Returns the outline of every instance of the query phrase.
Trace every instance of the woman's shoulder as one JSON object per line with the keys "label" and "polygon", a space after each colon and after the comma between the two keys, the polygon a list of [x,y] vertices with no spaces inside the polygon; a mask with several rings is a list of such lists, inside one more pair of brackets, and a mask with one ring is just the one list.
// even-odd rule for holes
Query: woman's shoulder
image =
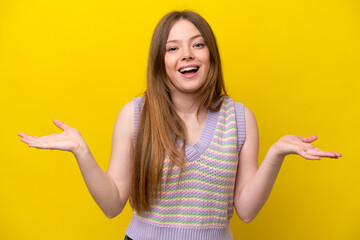
{"label": "woman's shoulder", "polygon": [[132,100],[128,102],[123,106],[118,114],[117,119],[116,119],[114,128],[115,132],[118,132],[120,129],[120,132],[126,133],[128,135],[132,135],[133,124],[134,114],[134,100]]}
{"label": "woman's shoulder", "polygon": [[248,107],[244,105],[243,108],[244,106],[244,114],[246,119],[253,121],[255,120],[255,115],[252,110]]}
{"label": "woman's shoulder", "polygon": [[119,115],[121,114],[122,115],[127,115],[125,116],[133,115],[134,103],[135,100],[134,99],[130,101],[125,104],[121,109]]}
{"label": "woman's shoulder", "polygon": [[254,112],[248,107],[244,105],[244,103],[236,101],[233,100],[230,96],[226,96],[225,101],[233,101],[235,105],[236,111],[237,112],[243,113],[244,117],[245,117],[245,121],[248,122],[256,123],[256,120]]}
{"label": "woman's shoulder", "polygon": [[134,109],[135,111],[135,116],[136,114],[136,110],[138,110],[144,102],[144,95],[143,95],[139,97],[134,97],[131,101],[127,102],[121,109],[119,114],[128,116],[133,118],[134,114]]}
{"label": "woman's shoulder", "polygon": [[244,105],[244,103],[236,101],[233,100],[232,97],[228,96],[226,96],[224,100],[224,101],[228,103],[228,102],[233,101],[237,108],[238,107],[242,107],[244,109],[245,115],[246,113],[250,114],[254,114],[253,113],[250,109],[250,108]]}

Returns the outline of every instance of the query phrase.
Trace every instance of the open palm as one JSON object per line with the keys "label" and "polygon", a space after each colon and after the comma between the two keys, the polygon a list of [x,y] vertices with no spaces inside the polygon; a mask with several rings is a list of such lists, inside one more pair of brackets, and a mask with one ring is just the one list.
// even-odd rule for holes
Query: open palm
{"label": "open palm", "polygon": [[298,154],[306,159],[313,160],[319,160],[323,157],[332,158],[337,158],[342,156],[339,152],[324,151],[314,146],[310,143],[316,140],[317,136],[315,135],[307,137],[303,137],[294,135],[286,135],[280,139],[275,145],[277,150],[280,155],[284,156],[290,154]]}
{"label": "open palm", "polygon": [[59,128],[63,130],[63,132],[40,137],[32,136],[22,133],[17,134],[22,137],[21,141],[25,143],[30,147],[42,149],[54,149],[74,152],[81,147],[82,139],[80,132],[73,128],[54,118],[53,123]]}

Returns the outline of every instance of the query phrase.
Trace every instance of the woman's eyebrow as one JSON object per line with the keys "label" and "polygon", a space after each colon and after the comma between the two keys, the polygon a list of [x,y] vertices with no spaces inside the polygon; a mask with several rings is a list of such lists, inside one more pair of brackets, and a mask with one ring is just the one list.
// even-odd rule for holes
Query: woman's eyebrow
{"label": "woman's eyebrow", "polygon": [[[196,34],[198,35],[195,35],[191,37],[190,36],[190,40],[192,40],[199,37],[203,37],[202,36],[201,34]],[[171,41],[167,41],[166,44],[173,42],[178,42],[181,40],[169,40]]]}

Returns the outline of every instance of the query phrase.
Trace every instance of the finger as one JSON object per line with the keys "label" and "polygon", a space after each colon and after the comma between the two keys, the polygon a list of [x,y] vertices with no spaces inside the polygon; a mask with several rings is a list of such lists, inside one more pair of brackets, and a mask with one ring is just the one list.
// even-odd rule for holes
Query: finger
{"label": "finger", "polygon": [[19,134],[18,132],[18,136],[23,137],[21,138],[28,136],[24,133],[20,132]]}
{"label": "finger", "polygon": [[26,133],[20,133],[17,135],[23,138],[30,138],[28,139],[32,138],[30,139],[38,138],[38,137],[25,134]]}
{"label": "finger", "polygon": [[301,152],[300,155],[301,156],[305,158],[305,159],[312,160],[318,160],[322,159],[318,156],[309,154],[304,151],[305,152]]}
{"label": "finger", "polygon": [[24,143],[28,144],[32,141],[26,138],[23,138],[19,141],[25,142]]}
{"label": "finger", "polygon": [[337,153],[328,151],[324,151],[315,149],[309,149],[304,151],[308,154],[315,155],[321,157],[335,158],[339,157]]}
{"label": "finger", "polygon": [[23,133],[21,133],[17,134],[21,137],[22,137],[21,141],[22,140],[32,141],[38,139],[38,137],[27,135]]}
{"label": "finger", "polygon": [[28,135],[27,134],[20,132],[22,133],[18,133],[18,137],[19,136],[23,138],[37,138],[39,137]]}
{"label": "finger", "polygon": [[27,135],[23,133],[19,133],[18,135],[22,137],[21,140],[23,142],[27,144],[29,146],[27,147],[32,147],[40,149],[54,149],[54,145],[52,141],[51,140],[56,134],[45,136],[39,137]]}
{"label": "finger", "polygon": [[24,137],[24,138],[28,139],[32,141],[36,141],[40,139],[40,137],[27,135],[28,136]]}
{"label": "finger", "polygon": [[307,144],[307,147],[313,150],[318,150],[316,151],[332,155],[338,157],[342,157],[342,154],[337,152],[324,151],[310,144]]}
{"label": "finger", "polygon": [[315,135],[311,135],[313,136],[305,137],[300,137],[302,141],[306,143],[310,143],[316,140],[317,140],[318,137]]}
{"label": "finger", "polygon": [[22,138],[21,141],[27,144],[28,144],[28,146],[35,144],[38,144],[39,142],[39,140],[27,138]]}
{"label": "finger", "polygon": [[342,154],[337,152],[331,152],[337,157],[342,157]]}
{"label": "finger", "polygon": [[61,121],[57,119],[54,119],[53,122],[56,126],[64,131],[69,128],[71,127],[67,125]]}
{"label": "finger", "polygon": [[29,147],[33,147],[43,149],[53,149],[55,146],[55,142],[52,141],[46,136],[33,140],[29,141],[28,144]]}
{"label": "finger", "polygon": [[29,143],[28,146],[31,147],[37,148],[40,149],[52,149],[50,145],[51,144],[49,144],[45,142],[41,143]]}
{"label": "finger", "polygon": [[27,144],[34,144],[43,142],[40,138],[36,137],[37,138],[33,137],[31,137],[27,136],[29,137],[25,137],[21,139],[21,141]]}

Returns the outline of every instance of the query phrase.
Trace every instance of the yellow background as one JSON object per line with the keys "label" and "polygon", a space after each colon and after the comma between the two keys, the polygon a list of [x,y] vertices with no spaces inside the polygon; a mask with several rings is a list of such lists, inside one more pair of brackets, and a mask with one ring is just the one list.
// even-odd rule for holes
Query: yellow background
{"label": "yellow background", "polygon": [[343,158],[312,161],[291,154],[286,158],[270,198],[258,216],[248,225],[234,216],[230,225],[235,239],[344,239],[351,240],[360,239],[360,182],[358,150],[359,142],[360,20],[360,2],[356,0],[307,0],[287,1],[283,0],[221,1],[200,0],[196,1],[163,0],[155,1],[53,1],[37,0],[29,1],[1,0],[0,5],[0,91],[1,113],[0,220],[0,240],[40,239],[122,239],[132,214],[129,206],[115,219],[107,219],[92,199],[84,183],[74,157],[70,153],[28,148],[17,135],[19,131],[38,136],[59,132],[51,121],[55,117],[78,129],[88,143],[99,164],[105,171],[109,162],[112,130],[116,116],[123,105],[144,91],[147,57],[151,36],[156,24],[163,15],[172,10],[191,9],[201,14],[211,25],[217,38],[223,63],[226,86],[231,97],[252,109],[257,118],[260,134],[259,165],[264,158],[270,146],[286,133],[307,136],[315,134],[320,138],[313,144],[325,150],[342,152]]}

